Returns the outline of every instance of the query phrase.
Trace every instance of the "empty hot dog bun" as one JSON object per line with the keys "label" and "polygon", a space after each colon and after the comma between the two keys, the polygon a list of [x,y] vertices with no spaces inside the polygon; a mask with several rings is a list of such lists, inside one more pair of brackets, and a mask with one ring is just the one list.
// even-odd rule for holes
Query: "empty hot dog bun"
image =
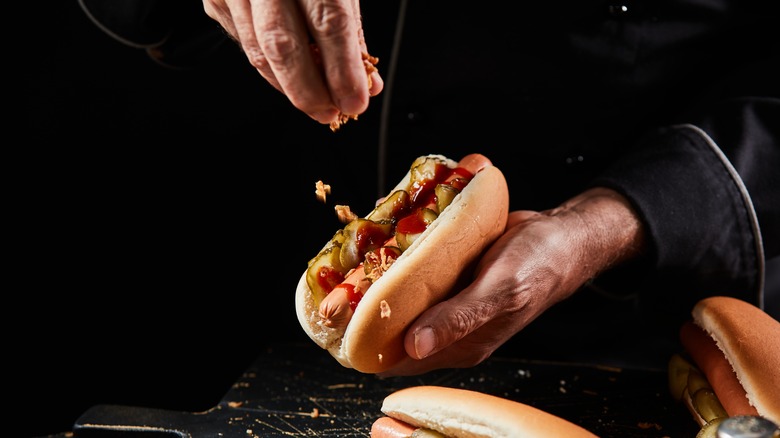
{"label": "empty hot dog bun", "polygon": [[692,309],[692,322],[685,323],[681,330],[681,342],[697,366],[704,374],[728,416],[745,415],[760,415],[780,425],[780,322],[759,308],[745,301],[725,296],[707,297],[699,302]]}
{"label": "empty hot dog bun", "polygon": [[[481,154],[473,154],[462,158],[459,162],[440,155],[427,155],[418,158],[387,198],[365,217],[351,222],[338,232],[310,262],[297,285],[295,303],[298,320],[306,333],[320,347],[327,350],[343,366],[367,373],[377,373],[387,370],[406,356],[403,343],[405,332],[411,323],[427,309],[446,298],[461,277],[466,275],[478,257],[505,229],[509,205],[507,185],[503,173]],[[353,264],[364,261],[364,248],[354,257],[354,241],[376,240],[381,232],[389,233],[386,252],[374,252],[377,268],[367,271],[362,265],[336,275],[331,265],[346,265],[345,258]],[[392,224],[390,229],[355,232],[356,226]],[[425,224],[416,231],[413,224],[406,233],[400,233],[399,222]],[[338,295],[350,298],[352,305],[330,303],[338,301]],[[426,212],[413,221],[404,218],[418,212]],[[443,179],[451,182],[443,182],[436,190],[431,182]],[[343,276],[346,280],[329,291]],[[347,267],[335,266],[343,272]],[[351,280],[356,274],[361,280]],[[331,276],[337,279],[327,284]],[[435,201],[444,202],[440,208]]]}
{"label": "empty hot dog bun", "polygon": [[550,413],[519,402],[471,390],[437,386],[417,386],[399,390],[389,395],[384,399],[381,410],[386,416],[376,420],[372,427],[371,438],[404,437],[411,437],[410,430],[421,427],[423,432],[434,431],[448,437],[506,437],[551,438],[559,437],[576,438],[592,438],[597,436],[582,427]]}

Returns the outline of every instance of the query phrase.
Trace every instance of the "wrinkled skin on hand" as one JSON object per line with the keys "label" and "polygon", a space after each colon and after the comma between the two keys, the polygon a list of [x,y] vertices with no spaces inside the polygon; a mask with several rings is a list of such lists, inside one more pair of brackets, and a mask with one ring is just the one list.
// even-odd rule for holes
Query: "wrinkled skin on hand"
{"label": "wrinkled skin on hand", "polygon": [[217,21],[240,46],[251,64],[273,86],[286,95],[293,105],[320,123],[327,124],[337,122],[341,114],[360,115],[367,109],[370,96],[380,93],[384,85],[377,70],[370,74],[370,81],[363,60],[363,54],[369,53],[364,39],[358,0],[305,0],[292,2],[284,0],[203,0],[204,10],[208,16]]}
{"label": "wrinkled skin on hand", "polygon": [[583,193],[555,209],[543,212],[515,211],[510,213],[506,231],[489,249],[477,265],[474,281],[453,297],[433,307],[420,316],[406,332],[405,346],[409,358],[380,376],[415,375],[442,368],[462,368],[475,366],[489,357],[495,350],[552,306],[570,296],[586,282],[601,272],[639,255],[644,247],[644,231],[636,214],[624,198],[612,190],[597,188]]}

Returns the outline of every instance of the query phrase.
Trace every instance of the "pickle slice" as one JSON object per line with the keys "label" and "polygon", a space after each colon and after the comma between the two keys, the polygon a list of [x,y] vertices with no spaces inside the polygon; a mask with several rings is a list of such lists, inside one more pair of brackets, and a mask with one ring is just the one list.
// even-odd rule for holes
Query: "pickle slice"
{"label": "pickle slice", "polygon": [[683,397],[683,392],[688,385],[689,373],[694,367],[691,363],[678,354],[673,354],[668,363],[668,368],[669,390],[675,401],[680,401]]}
{"label": "pickle slice", "polygon": [[436,198],[436,207],[440,215],[446,207],[450,205],[452,201],[461,191],[449,184],[439,184],[435,187],[434,191]]}
{"label": "pickle slice", "polygon": [[403,190],[397,190],[391,194],[370,213],[366,218],[375,221],[386,220],[394,220],[402,215],[411,208],[411,198],[408,192]]}
{"label": "pickle slice", "polygon": [[707,423],[700,429],[695,438],[718,438],[719,436],[717,431],[720,424],[722,422],[726,419],[719,417]]}
{"label": "pickle slice", "polygon": [[690,394],[694,394],[698,391],[702,389],[712,389],[710,384],[704,375],[697,368],[693,368],[688,372],[687,387]]}
{"label": "pickle slice", "polygon": [[728,415],[714,392],[711,388],[701,388],[693,393],[692,400],[693,407],[705,422],[705,424],[719,418],[727,418]]}
{"label": "pickle slice", "polygon": [[363,268],[366,275],[372,282],[375,281],[384,274],[395,261],[401,256],[402,252],[400,248],[395,246],[383,246],[383,247],[367,252],[365,258],[363,265]]}
{"label": "pickle slice", "polygon": [[333,241],[330,245],[309,262],[309,266],[306,275],[306,282],[312,292],[315,305],[318,306],[327,294],[338,284],[343,282],[345,275],[348,270],[343,267],[339,260],[340,249],[341,249],[340,243]]}
{"label": "pickle slice", "polygon": [[[396,227],[396,241],[401,251],[406,251],[420,236],[427,228],[438,216],[436,212],[428,208],[421,208],[411,215],[402,219],[402,221],[408,221],[414,224],[409,227],[402,226]],[[406,229],[415,230],[412,232],[405,232]]]}
{"label": "pickle slice", "polygon": [[417,186],[423,184],[427,181],[436,180],[437,178],[437,173],[441,171],[442,167],[446,168],[446,162],[438,158],[432,157],[418,157],[413,163],[410,170],[410,188],[413,186]]}
{"label": "pickle slice", "polygon": [[344,268],[351,269],[357,267],[359,263],[363,261],[365,253],[381,247],[391,237],[393,230],[392,222],[388,220],[376,221],[359,218],[350,222],[344,229],[344,234],[345,238],[339,253],[339,259],[340,263]]}

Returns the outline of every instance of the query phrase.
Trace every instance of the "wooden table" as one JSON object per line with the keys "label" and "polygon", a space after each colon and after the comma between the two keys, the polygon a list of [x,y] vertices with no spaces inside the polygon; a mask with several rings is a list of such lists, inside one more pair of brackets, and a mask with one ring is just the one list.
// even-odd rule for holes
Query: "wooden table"
{"label": "wooden table", "polygon": [[115,436],[146,431],[163,432],[196,438],[201,437],[245,438],[260,437],[369,437],[371,424],[381,413],[380,408],[383,397],[396,390],[408,386],[430,384],[471,389],[507,398],[531,405],[574,422],[602,437],[694,437],[699,429],[685,407],[669,396],[666,370],[630,369],[590,364],[542,361],[523,358],[494,357],[471,369],[437,371],[421,376],[382,379],[342,367],[328,354],[311,343],[278,345],[262,352],[253,365],[240,377],[218,405],[204,413],[180,412],[128,406],[98,405],[85,412],[77,421],[74,430],[76,436],[102,430],[112,430]]}

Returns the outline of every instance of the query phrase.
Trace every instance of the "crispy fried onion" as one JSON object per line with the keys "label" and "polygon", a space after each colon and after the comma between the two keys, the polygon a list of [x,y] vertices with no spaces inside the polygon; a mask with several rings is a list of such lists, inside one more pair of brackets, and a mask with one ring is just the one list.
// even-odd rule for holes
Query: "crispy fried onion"
{"label": "crispy fried onion", "polygon": [[386,252],[386,248],[381,247],[378,255],[374,252],[370,252],[366,254],[366,259],[369,265],[373,267],[370,272],[367,273],[367,277],[373,282],[380,278],[390,267],[394,263],[396,258],[394,252],[390,258]]}

